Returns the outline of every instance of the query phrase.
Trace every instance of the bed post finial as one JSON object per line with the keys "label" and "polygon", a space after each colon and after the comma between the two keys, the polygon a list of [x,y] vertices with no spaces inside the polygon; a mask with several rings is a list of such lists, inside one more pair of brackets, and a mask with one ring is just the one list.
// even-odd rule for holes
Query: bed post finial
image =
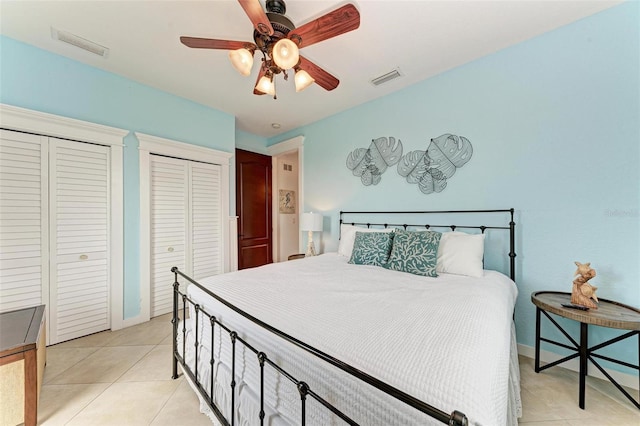
{"label": "bed post finial", "polygon": [[449,423],[450,426],[467,426],[468,424],[468,420],[465,414],[462,413],[458,411],[455,411],[451,413]]}

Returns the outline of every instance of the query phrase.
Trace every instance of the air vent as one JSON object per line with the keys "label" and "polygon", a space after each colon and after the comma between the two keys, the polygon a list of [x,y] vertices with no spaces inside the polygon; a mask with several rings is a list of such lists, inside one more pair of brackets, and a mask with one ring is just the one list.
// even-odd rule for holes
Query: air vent
{"label": "air vent", "polygon": [[51,30],[52,38],[72,45],[79,48],[105,58],[108,57],[109,49],[105,47],[93,42],[68,32],[64,31],[58,30],[52,27]]}
{"label": "air vent", "polygon": [[378,86],[391,80],[398,78],[402,76],[399,69],[397,68],[385,74],[375,78],[371,80],[371,82],[374,86]]}

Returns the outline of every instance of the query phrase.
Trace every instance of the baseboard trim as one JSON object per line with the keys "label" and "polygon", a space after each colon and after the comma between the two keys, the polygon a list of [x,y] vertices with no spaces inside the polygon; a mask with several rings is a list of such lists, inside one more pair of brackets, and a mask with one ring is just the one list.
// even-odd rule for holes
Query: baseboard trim
{"label": "baseboard trim", "polygon": [[[638,390],[640,384],[637,376],[609,369],[605,369],[617,382],[623,386]],[[550,351],[540,350],[540,360],[545,363],[551,363],[564,357]],[[528,345],[518,344],[518,354],[535,360],[535,348]],[[562,367],[572,371],[579,372],[579,360],[576,358],[560,365]],[[594,377],[599,379],[608,380],[596,367],[591,366],[588,370],[588,376]]]}
{"label": "baseboard trim", "polygon": [[129,327],[149,321],[150,319],[149,317],[144,315],[145,314],[140,314],[135,317],[123,319],[122,326],[121,328],[125,328]]}

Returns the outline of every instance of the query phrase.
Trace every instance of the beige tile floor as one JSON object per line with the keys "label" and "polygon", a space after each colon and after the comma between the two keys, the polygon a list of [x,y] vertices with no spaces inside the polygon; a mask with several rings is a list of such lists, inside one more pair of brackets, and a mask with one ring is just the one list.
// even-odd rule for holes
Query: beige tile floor
{"label": "beige tile floor", "polygon": [[[182,377],[176,380],[171,380],[171,328],[168,315],[133,327],[113,332],[108,331],[47,347],[47,363],[40,401],[38,425],[104,425],[113,426],[140,425],[195,426],[212,424],[207,417],[199,413],[199,403],[194,393]],[[539,374],[533,373],[533,360],[521,356],[522,396],[524,411],[520,424],[534,426],[567,426],[640,425],[640,412],[611,385],[605,381],[589,378],[585,411],[577,407],[577,373],[558,367],[552,368]],[[628,390],[634,395],[638,395],[637,391]]]}

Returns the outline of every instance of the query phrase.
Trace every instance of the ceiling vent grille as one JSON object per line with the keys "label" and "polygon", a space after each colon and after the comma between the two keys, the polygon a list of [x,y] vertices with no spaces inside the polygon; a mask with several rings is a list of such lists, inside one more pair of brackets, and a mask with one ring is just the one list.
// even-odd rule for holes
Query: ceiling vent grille
{"label": "ceiling vent grille", "polygon": [[372,79],[371,82],[374,86],[378,86],[391,80],[398,78],[402,76],[399,69],[397,68],[389,72],[378,77]]}
{"label": "ceiling vent grille", "polygon": [[73,34],[68,32],[59,30],[52,27],[51,30],[52,38],[69,44],[94,54],[105,58],[108,56],[109,50],[108,48]]}

